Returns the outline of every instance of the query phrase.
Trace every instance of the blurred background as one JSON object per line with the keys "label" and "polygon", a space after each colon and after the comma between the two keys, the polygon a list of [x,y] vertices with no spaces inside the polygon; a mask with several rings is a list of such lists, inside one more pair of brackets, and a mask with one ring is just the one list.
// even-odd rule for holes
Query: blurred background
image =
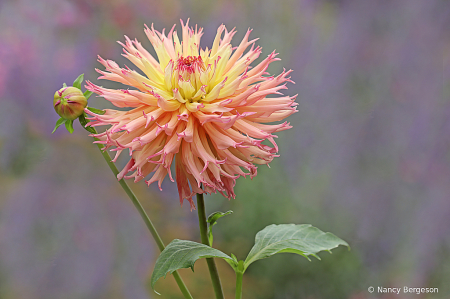
{"label": "blurred background", "polygon": [[[299,112],[288,119],[295,128],[279,134],[280,157],[274,160],[270,168],[260,167],[256,179],[239,179],[236,188],[237,199],[229,201],[220,195],[206,196],[207,212],[233,210],[234,214],[221,219],[214,229],[215,247],[243,259],[251,248],[256,233],[271,223],[310,223],[324,231],[330,231],[347,241],[353,249],[339,248],[310,262],[299,256],[283,254],[252,264],[244,279],[244,298],[359,298],[394,298],[390,295],[368,294],[367,287],[438,287],[440,293],[431,295],[400,295],[396,298],[450,298],[450,48],[450,3],[443,0],[380,1],[320,0],[247,1],[167,0],[0,0],[0,299],[119,298],[181,298],[171,276],[155,285],[163,296],[154,295],[148,283],[158,251],[143,222],[107,167],[87,133],[76,123],[72,136],[62,128],[50,135],[58,117],[52,107],[53,94],[65,82],[69,84],[81,73],[97,84],[97,55],[123,63],[121,46],[114,41],[124,41],[123,35],[138,39],[149,49],[150,45],[143,32],[144,24],[169,29],[182,18],[205,28],[201,47],[210,46],[220,23],[238,30],[232,45],[238,45],[249,26],[254,29],[251,35],[264,50],[258,62],[276,49],[282,61],[273,63],[268,70],[273,74],[281,73],[283,67],[294,70],[287,94],[298,94]],[[175,238],[199,241],[196,212],[191,212],[187,203],[180,208],[175,184],[166,179],[161,193],[155,185],[149,188],[142,182],[132,186],[167,243]],[[195,265],[195,273],[183,269],[181,273],[195,298],[214,298],[204,259]],[[234,298],[234,274],[225,262],[217,261],[227,297]],[[92,97],[89,105],[99,108],[109,107],[104,99]],[[127,161],[121,160],[117,163],[120,168]]]}

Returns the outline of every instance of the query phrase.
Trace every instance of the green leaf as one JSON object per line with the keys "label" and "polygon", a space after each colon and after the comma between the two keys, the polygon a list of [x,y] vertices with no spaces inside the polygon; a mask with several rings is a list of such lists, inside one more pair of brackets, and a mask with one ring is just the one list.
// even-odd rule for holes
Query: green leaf
{"label": "green leaf", "polygon": [[154,270],[151,279],[151,285],[153,289],[158,279],[162,277],[166,277],[167,273],[172,273],[177,270],[183,268],[190,268],[193,270],[194,264],[198,259],[205,258],[211,258],[215,257],[224,259],[229,263],[234,263],[233,259],[224,253],[218,250],[203,244],[185,240],[181,240],[175,239],[162,251],[155,264]]}
{"label": "green leaf", "polygon": [[209,215],[207,222],[209,223],[208,232],[208,240],[211,247],[213,243],[212,226],[214,226],[216,224],[218,219],[222,217],[233,213],[234,212],[230,210],[224,213],[222,212],[215,212]]}
{"label": "green leaf", "polygon": [[67,87],[66,83],[63,83],[63,86],[64,88]]}
{"label": "green leaf", "polygon": [[78,118],[82,127],[89,132],[95,134],[97,134],[96,130],[92,127],[90,126],[86,126],[89,122],[86,118],[86,113],[84,113]]}
{"label": "green leaf", "polygon": [[334,235],[330,233],[326,233],[308,224],[297,225],[293,224],[283,224],[279,225],[270,225],[257,233],[255,240],[255,244],[251,250],[245,261],[245,270],[252,263],[258,260],[266,258],[278,253],[286,252],[299,254],[309,259],[310,255],[320,259],[317,255],[317,253],[324,250],[328,251],[341,245],[349,247],[347,243]]}
{"label": "green leaf", "polygon": [[73,87],[75,87],[81,90],[81,83],[83,82],[84,78],[84,74],[82,74],[78,76],[73,83]]}
{"label": "green leaf", "polygon": [[88,111],[89,109],[90,111],[95,113],[101,115],[105,114],[105,111],[103,110],[92,107],[87,107]]}
{"label": "green leaf", "polygon": [[62,118],[58,119],[56,123],[53,132],[52,130],[52,135],[56,130],[56,129],[67,121],[67,120],[61,117]]}
{"label": "green leaf", "polygon": [[209,215],[207,221],[211,226],[216,224],[217,220],[222,217],[233,213],[234,212],[230,210],[224,213],[222,212],[215,212]]}
{"label": "green leaf", "polygon": [[85,97],[87,101],[93,93],[92,91],[86,90],[83,94]]}
{"label": "green leaf", "polygon": [[73,120],[66,120],[65,125],[66,128],[71,135],[74,131],[73,124]]}
{"label": "green leaf", "polygon": [[238,263],[238,260],[236,256],[232,253],[231,252],[231,256],[233,260],[237,263]]}

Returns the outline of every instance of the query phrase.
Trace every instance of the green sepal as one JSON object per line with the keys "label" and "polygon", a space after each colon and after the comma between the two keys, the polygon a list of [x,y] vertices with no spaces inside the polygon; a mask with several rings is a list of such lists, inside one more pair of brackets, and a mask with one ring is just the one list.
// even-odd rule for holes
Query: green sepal
{"label": "green sepal", "polygon": [[83,82],[84,78],[84,74],[82,74],[78,76],[73,83],[73,87],[75,87],[81,90],[81,83]]}
{"label": "green sepal", "polygon": [[106,111],[99,109],[91,107],[87,107],[87,109],[94,113],[101,115],[105,114],[106,112]]}
{"label": "green sepal", "polygon": [[93,93],[92,91],[88,90],[87,90],[82,94],[85,96],[86,100],[88,100]]}
{"label": "green sepal", "polygon": [[89,122],[86,118],[86,113],[84,113],[78,118],[82,127],[89,132],[95,134],[97,134],[96,130],[92,127],[90,126],[86,126]]}
{"label": "green sepal", "polygon": [[224,213],[222,212],[215,212],[209,215],[207,221],[209,223],[208,230],[208,241],[210,246],[212,246],[213,242],[212,226],[214,226],[217,222],[218,219],[222,217],[233,213],[234,212],[230,210]]}
{"label": "green sepal", "polygon": [[72,134],[74,131],[73,124],[73,120],[66,120],[65,122],[65,126],[69,133]]}
{"label": "green sepal", "polygon": [[58,127],[65,123],[67,120],[61,117],[62,118],[58,119],[56,123],[53,132],[52,130],[52,134],[56,131]]}

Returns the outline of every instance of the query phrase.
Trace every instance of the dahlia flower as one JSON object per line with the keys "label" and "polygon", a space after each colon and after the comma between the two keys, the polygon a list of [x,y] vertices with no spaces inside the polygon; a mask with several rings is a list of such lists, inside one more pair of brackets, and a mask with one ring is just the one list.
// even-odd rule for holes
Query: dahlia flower
{"label": "dahlia flower", "polygon": [[223,24],[218,28],[216,37],[211,48],[200,49],[200,39],[203,33],[202,28],[192,28],[182,22],[182,42],[173,27],[167,35],[146,26],[145,32],[157,55],[157,60],[136,40],[131,40],[125,36],[124,54],[142,73],[127,67],[123,68],[113,61],[99,57],[98,61],[105,67],[104,71],[96,70],[102,75],[98,78],[119,82],[133,88],[116,90],[101,87],[88,81],[86,88],[109,101],[118,108],[131,108],[126,111],[109,109],[102,115],[85,110],[91,116],[89,126],[111,125],[106,131],[91,136],[99,138],[105,149],[116,151],[114,162],[123,151],[127,149],[131,158],[118,176],[118,180],[133,178],[136,183],[153,173],[146,183],[150,184],[157,181],[159,188],[167,174],[173,183],[171,166],[175,160],[175,176],[181,204],[185,198],[190,202],[191,208],[195,208],[192,198],[194,194],[219,192],[227,198],[235,198],[234,188],[236,179],[242,176],[254,177],[257,173],[257,165],[268,164],[277,156],[278,149],[274,133],[291,128],[290,123],[266,124],[280,121],[296,112],[295,96],[283,96],[280,90],[286,89],[286,82],[292,82],[288,76],[291,71],[284,71],[278,76],[267,76],[266,69],[271,62],[279,60],[275,51],[251,69],[250,64],[261,55],[261,47],[255,47],[255,39],[249,41],[250,28],[237,48],[229,44],[236,31],[228,31]]}

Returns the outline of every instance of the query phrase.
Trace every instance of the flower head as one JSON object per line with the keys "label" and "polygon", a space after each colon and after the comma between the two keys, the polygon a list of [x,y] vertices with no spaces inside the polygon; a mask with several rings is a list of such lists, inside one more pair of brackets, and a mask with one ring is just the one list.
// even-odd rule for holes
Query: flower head
{"label": "flower head", "polygon": [[58,115],[65,119],[70,120],[74,120],[84,113],[84,109],[87,105],[87,100],[82,91],[75,87],[69,86],[71,87],[64,87],[59,90],[55,92],[53,104],[54,108]]}
{"label": "flower head", "polygon": [[[115,62],[99,57],[99,62],[105,67],[106,71],[96,70],[102,75],[98,78],[122,83],[134,88],[117,90],[104,88],[88,82],[86,88],[110,101],[114,106],[132,108],[127,111],[107,109],[105,115],[99,115],[86,110],[92,117],[89,126],[111,125],[105,132],[95,135],[106,148],[117,152],[113,161],[127,148],[131,159],[117,178],[134,178],[136,183],[153,173],[147,182],[148,186],[157,180],[160,190],[162,182],[167,175],[174,182],[170,167],[175,160],[175,175],[181,202],[186,198],[194,208],[192,196],[197,193],[219,192],[228,198],[235,197],[234,188],[236,179],[241,176],[256,176],[257,165],[268,164],[277,156],[278,148],[274,140],[274,133],[291,128],[290,123],[266,124],[279,121],[296,112],[295,96],[283,96],[280,90],[286,89],[286,82],[292,82],[288,76],[291,71],[283,71],[279,76],[267,76],[266,69],[271,62],[279,60],[275,51],[251,69],[250,65],[261,53],[261,48],[254,45],[256,39],[249,41],[249,29],[238,47],[233,48],[230,43],[236,30],[228,31],[224,25],[220,26],[211,48],[200,49],[200,39],[203,33],[202,29],[192,28],[182,23],[182,42],[173,27],[168,34],[146,27],[145,32],[156,52],[158,61],[136,40],[126,39],[123,55],[141,70],[143,74],[127,67],[121,68]],[[267,139],[272,146],[262,144]]]}

